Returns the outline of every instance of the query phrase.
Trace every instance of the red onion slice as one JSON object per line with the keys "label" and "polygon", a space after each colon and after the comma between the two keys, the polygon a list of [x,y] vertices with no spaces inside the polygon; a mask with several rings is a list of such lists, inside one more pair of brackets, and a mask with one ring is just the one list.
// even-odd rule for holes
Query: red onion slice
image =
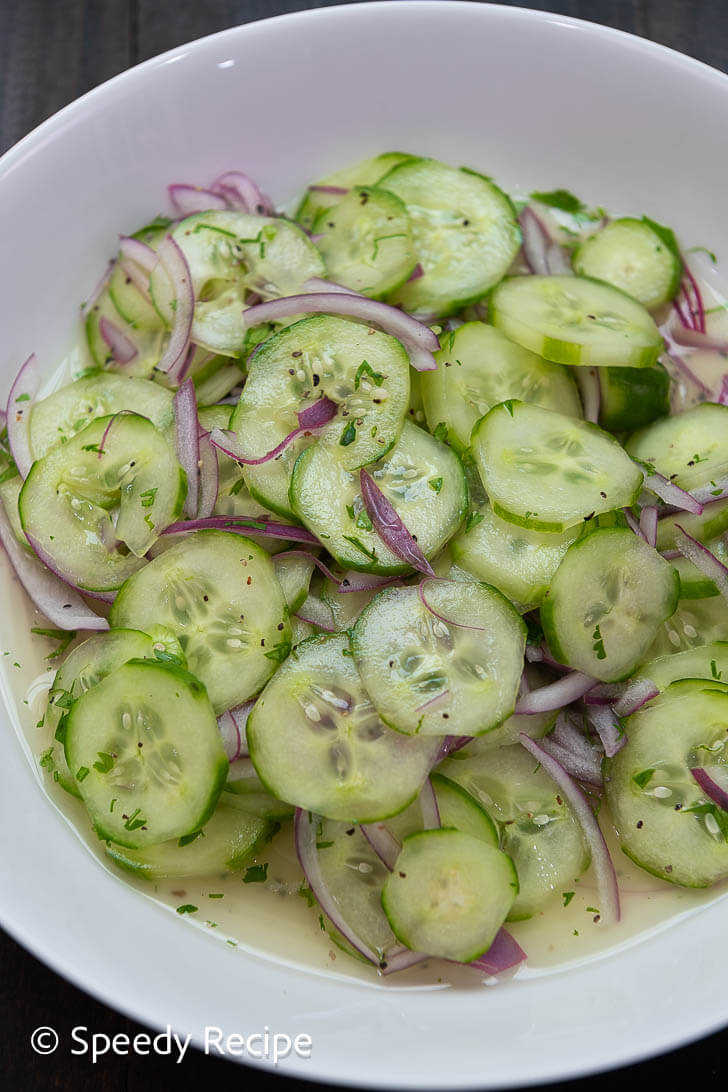
{"label": "red onion slice", "polygon": [[425,782],[420,793],[419,801],[421,810],[424,830],[437,829],[441,826],[439,810],[434,789],[429,777]]}
{"label": "red onion slice", "polygon": [[162,372],[171,373],[185,361],[188,355],[195,303],[192,281],[187,261],[183,252],[171,235],[167,235],[160,244],[157,253],[159,262],[167,274],[171,282],[175,302],[172,326],[168,342],[157,367]]}
{"label": "red onion slice", "polygon": [[691,495],[699,504],[706,506],[723,499],[728,496],[728,476],[709,482],[710,483],[692,490]]}
{"label": "red onion slice", "polygon": [[420,279],[424,276],[424,270],[421,264],[418,262],[415,266],[413,270],[406,283],[410,283],[416,281]]}
{"label": "red onion slice", "polygon": [[230,763],[234,762],[241,757],[241,745],[242,741],[239,725],[228,710],[221,715],[217,719],[218,725],[224,748],[227,756]]}
{"label": "red onion slice", "polygon": [[633,532],[633,533],[646,542],[647,540],[640,523],[630,508],[624,507],[622,511],[629,527]]}
{"label": "red onion slice", "polygon": [[593,687],[597,685],[597,680],[577,671],[571,671],[560,679],[547,685],[531,691],[519,699],[514,710],[516,715],[534,715],[556,710],[568,705],[582,697]]}
{"label": "red onion slice", "polygon": [[602,753],[595,751],[593,756],[587,757],[572,752],[550,737],[545,737],[539,741],[544,750],[556,761],[560,764],[569,775],[579,781],[595,788],[601,788],[603,784],[601,769]]}
{"label": "red onion slice", "polygon": [[416,708],[415,712],[424,712],[438,705],[442,702],[449,698],[451,693],[449,689],[445,689]]}
{"label": "red onion slice", "polygon": [[395,863],[402,847],[384,822],[377,823],[361,824],[360,829],[371,846],[388,869],[393,870]]}
{"label": "red onion slice", "polygon": [[168,192],[171,203],[177,215],[184,218],[194,214],[211,210],[223,210],[228,208],[228,202],[216,192],[187,184],[173,184],[168,186]]}
{"label": "red onion slice", "polygon": [[0,503],[0,540],[22,586],[40,611],[56,626],[64,630],[109,630],[109,625],[106,619],[95,614],[87,605],[76,590],[72,589],[39,561],[27,554],[16,540],[3,505]]}
{"label": "red onion slice", "polygon": [[719,783],[715,774],[725,780],[726,771],[725,767],[718,766],[714,767],[699,767],[691,768],[691,773],[695,780],[706,795],[724,811],[728,812],[728,789]]}
{"label": "red onion slice", "polygon": [[434,571],[409,531],[390,502],[378,486],[370,473],[363,468],[360,472],[360,488],[364,507],[377,533],[385,544],[396,556],[416,570],[428,576],[435,576]]}
{"label": "red onion slice", "polygon": [[702,515],[703,505],[696,500],[694,495],[682,489],[657,472],[645,472],[644,479],[644,484],[647,489],[654,493],[667,504],[679,509],[698,515]]}
{"label": "red onion slice", "polygon": [[692,370],[683,358],[683,357],[673,352],[669,351],[665,354],[671,362],[685,377],[691,383],[700,391],[705,395],[710,395],[710,390],[707,386]]}
{"label": "red onion slice", "polygon": [[36,357],[33,352],[21,366],[9,393],[6,411],[6,423],[9,447],[20,476],[25,478],[33,462],[29,434],[29,423],[32,407],[40,385],[40,373]]}
{"label": "red onion slice", "polygon": [[669,331],[671,337],[679,345],[692,348],[711,350],[723,353],[728,353],[728,341],[713,338],[697,329],[686,326],[681,322],[677,323],[673,322]]}
{"label": "red onion slice", "polygon": [[704,333],[706,332],[705,310],[701,292],[698,284],[685,258],[681,255],[684,276],[681,287],[681,292],[689,310],[689,315],[692,321],[684,324]]}
{"label": "red onion slice", "polygon": [[86,319],[94,307],[101,294],[106,287],[110,279],[114,269],[115,261],[111,260],[107,266],[86,302],[83,305],[81,309],[81,318]]}
{"label": "red onion slice", "polygon": [[398,309],[377,301],[345,291],[311,292],[268,301],[249,308],[243,312],[244,325],[248,328],[264,322],[275,322],[293,315],[315,313],[335,314],[362,321],[399,339],[408,353],[412,366],[419,371],[436,370],[437,365],[432,354],[439,349],[439,342],[435,334],[427,326]]}
{"label": "red onion slice", "polygon": [[728,374],[723,376],[721,385],[715,399],[716,403],[722,405],[728,405]]}
{"label": "red onion slice", "polygon": [[7,414],[5,410],[0,410],[0,431],[4,430],[7,425]]}
{"label": "red onion slice", "polygon": [[601,390],[598,375],[595,368],[581,367],[573,370],[581,398],[585,420],[592,423],[598,423],[601,403]]}
{"label": "red onion slice", "polygon": [[336,416],[338,405],[326,396],[305,407],[302,411],[297,413],[300,430],[321,428]]}
{"label": "red onion slice", "polygon": [[552,777],[569,801],[581,826],[592,855],[592,862],[595,870],[600,902],[600,919],[606,926],[620,921],[620,901],[616,875],[609,851],[593,811],[585,794],[561,764],[548,753],[539,743],[521,732],[519,738],[522,746],[540,762],[546,772]]}
{"label": "red onion slice", "polygon": [[378,967],[382,961],[379,957],[351,928],[341,913],[327,886],[319,863],[316,843],[317,839],[317,818],[306,811],[297,807],[294,820],[295,842],[297,855],[306,880],[323,912],[354,948],[366,959]]}
{"label": "red onion slice", "polygon": [[465,965],[494,976],[501,974],[524,962],[527,958],[526,954],[514,938],[505,928],[501,928],[486,953],[470,963]]}
{"label": "red onion slice", "polygon": [[270,537],[303,542],[320,546],[318,539],[304,528],[280,523],[266,519],[256,519],[252,517],[214,516],[195,520],[179,521],[162,530],[162,534],[180,534],[210,528],[222,530],[243,535],[264,535]]}
{"label": "red onion slice", "polygon": [[[66,588],[80,595],[107,603],[113,603],[117,595],[117,591],[103,592],[90,590],[81,587],[72,580],[70,576],[61,569],[56,559],[50,555],[35,537],[26,532],[26,536],[31,547],[36,556],[42,563]],[[104,543],[108,549],[110,544]]]}
{"label": "red onion slice", "polygon": [[271,198],[264,194],[255,181],[242,171],[232,170],[224,173],[213,182],[211,190],[222,195],[234,207],[253,215],[264,215],[275,216],[276,211]]}
{"label": "red onion slice", "polygon": [[380,973],[385,976],[394,973],[402,971],[431,958],[427,953],[415,952],[401,945],[397,946],[386,952],[383,959],[380,964]]}
{"label": "red onion slice", "polygon": [[174,396],[174,405],[176,425],[176,449],[178,459],[187,477],[187,492],[184,508],[185,513],[193,519],[198,515],[200,447],[199,435],[200,429],[197,412],[197,404],[194,384],[191,379],[186,379]]}
{"label": "red onion slice", "polygon": [[647,544],[654,548],[656,547],[657,530],[658,520],[658,510],[656,506],[652,505],[645,505],[641,511],[639,525],[640,531]]}
{"label": "red onion slice", "polygon": [[299,620],[327,633],[333,633],[337,632],[332,613],[329,607],[324,602],[313,595],[309,595],[295,615]]}
{"label": "red onion slice", "polygon": [[326,578],[334,584],[338,584],[339,578],[319,558],[307,551],[302,549],[294,549],[281,552],[275,555],[277,559],[281,559],[289,557],[299,557],[304,558],[312,562]]}
{"label": "red onion slice", "polygon": [[138,354],[137,348],[128,336],[111,320],[102,315],[99,321],[99,332],[102,338],[109,348],[113,359],[120,364],[130,363]]}
{"label": "red onion slice", "polygon": [[607,757],[612,757],[620,751],[628,740],[623,730],[618,717],[610,706],[589,706],[587,713],[588,719],[595,729],[604,748],[604,752]]}
{"label": "red onion slice", "polygon": [[118,264],[124,275],[127,280],[132,283],[142,297],[151,305],[151,297],[148,286],[149,280],[148,274],[144,271],[138,268],[136,264],[131,261],[120,258]]}
{"label": "red onion slice", "polygon": [[347,188],[334,185],[315,185],[317,184],[307,186],[308,191],[336,195],[344,195],[351,191]]}
{"label": "red onion slice", "polygon": [[551,241],[548,231],[540,218],[530,206],[526,205],[520,213],[519,218],[522,234],[523,254],[531,273],[541,275],[548,275],[550,271],[547,259],[547,249]]}
{"label": "red onion slice", "polygon": [[199,455],[199,496],[196,514],[197,518],[204,519],[212,516],[217,501],[219,490],[219,468],[217,452],[211,442],[209,433],[204,432],[198,437]]}
{"label": "red onion slice", "polygon": [[349,569],[342,577],[337,590],[341,594],[368,591],[385,587],[400,581],[400,577],[385,577],[372,574],[362,573]]}
{"label": "red onion slice", "polygon": [[338,405],[326,397],[322,397],[297,414],[299,426],[293,430],[277,445],[263,456],[251,458],[241,452],[237,435],[229,430],[213,429],[210,435],[212,444],[239,463],[246,465],[260,465],[272,460],[282,453],[296,437],[303,433],[321,428],[336,416]]}
{"label": "red onion slice", "polygon": [[147,244],[138,239],[128,236],[120,236],[120,253],[123,257],[132,261],[148,274],[150,274],[156,265],[158,258],[156,251]]}
{"label": "red onion slice", "polygon": [[675,543],[680,553],[690,561],[714,583],[723,597],[728,600],[728,569],[705,545],[686,533],[682,527],[675,525]]}
{"label": "red onion slice", "polygon": [[659,695],[659,690],[650,679],[642,678],[636,678],[625,683],[611,684],[601,684],[597,686],[585,696],[584,701],[586,705],[611,705],[618,717],[625,717],[635,712],[645,704]]}
{"label": "red onion slice", "polygon": [[244,757],[249,755],[246,732],[248,718],[255,704],[257,699],[251,699],[228,711],[230,715],[235,721],[239,731],[240,737],[240,756]]}
{"label": "red onion slice", "polygon": [[548,269],[548,273],[552,275],[569,274],[573,274],[573,269],[570,261],[564,249],[557,242],[552,241],[547,249],[546,258]]}

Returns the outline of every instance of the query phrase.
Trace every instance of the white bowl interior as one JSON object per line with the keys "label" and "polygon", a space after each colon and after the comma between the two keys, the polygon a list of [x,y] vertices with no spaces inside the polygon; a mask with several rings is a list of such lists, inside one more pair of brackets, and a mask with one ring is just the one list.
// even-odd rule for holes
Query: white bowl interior
{"label": "white bowl interior", "polygon": [[[279,202],[287,201],[311,179],[367,155],[397,147],[476,167],[513,192],[565,187],[615,213],[647,214],[674,227],[684,241],[728,255],[728,222],[723,214],[728,145],[718,139],[728,105],[728,79],[709,68],[635,38],[557,16],[486,5],[416,0],[322,9],[234,29],[156,59],[110,82],[44,124],[0,161],[0,296],[4,303],[1,388],[6,392],[19,363],[33,350],[46,370],[53,368],[75,336],[78,308],[116,247],[117,235],[166,207],[165,185],[172,181],[208,182],[225,168],[244,168]],[[6,815],[23,816],[0,853],[7,881],[0,897],[0,915],[6,927],[44,959],[99,997],[153,1025],[171,1024],[201,1041],[205,1024],[242,1032],[270,1029],[313,1036],[311,1061],[288,1059],[279,1069],[307,1077],[387,1086],[432,1087],[501,1086],[562,1077],[628,1061],[708,1031],[728,1018],[721,977],[722,906],[711,905],[607,960],[490,989],[404,989],[305,965],[281,936],[263,954],[229,949],[138,895],[101,868],[41,793],[22,746],[9,734],[3,743],[0,788]],[[17,626],[17,589],[7,576],[1,626],[4,680],[9,719],[18,724],[17,699],[27,667],[12,677],[11,659],[30,665],[34,655]],[[691,1005],[674,1007],[674,982],[691,975]]]}

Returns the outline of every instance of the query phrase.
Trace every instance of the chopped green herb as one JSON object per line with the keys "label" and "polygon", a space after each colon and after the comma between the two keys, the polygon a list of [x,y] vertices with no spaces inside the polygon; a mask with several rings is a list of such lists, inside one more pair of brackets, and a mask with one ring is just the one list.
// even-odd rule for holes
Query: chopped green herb
{"label": "chopped green herb", "polygon": [[354,382],[354,389],[358,390],[363,376],[366,375],[377,387],[381,386],[385,378],[381,373],[375,372],[365,359],[356,371]]}
{"label": "chopped green herb", "polygon": [[198,830],[189,834],[182,836],[178,839],[178,847],[182,848],[189,844],[193,843],[197,838],[204,835],[203,830]]}
{"label": "chopped green herb", "polygon": [[600,913],[600,909],[593,907],[586,907],[586,912],[598,914]]}
{"label": "chopped green herb", "polygon": [[291,645],[290,641],[285,641],[280,643],[264,653],[265,657],[277,663],[281,663],[289,656],[291,649]]}
{"label": "chopped green herb", "polygon": [[711,660],[710,666],[711,670],[711,674],[712,678],[716,680],[720,680],[722,675],[722,671],[718,670],[716,660]]}
{"label": "chopped green herb", "polygon": [[467,518],[465,528],[465,533],[467,533],[485,519],[483,513],[471,511]]}
{"label": "chopped green herb", "polygon": [[224,893],[210,893],[209,892],[208,897],[212,899],[220,899],[224,898]]}
{"label": "chopped green herb", "polygon": [[133,831],[141,828],[145,826],[147,822],[146,818],[143,817],[137,818],[141,814],[141,809],[138,808],[128,817],[121,816],[126,819],[124,824],[124,828],[129,831]]}
{"label": "chopped green herb", "polygon": [[39,763],[41,767],[50,771],[54,770],[55,762],[53,756],[53,748],[49,747],[40,757]]}
{"label": "chopped green herb", "polygon": [[372,531],[373,527],[372,522],[365,508],[363,508],[360,512],[356,520],[356,525],[357,527],[366,531]]}
{"label": "chopped green herb", "polygon": [[575,895],[575,891],[570,891],[562,893],[563,903],[564,907],[568,906],[571,901]]}
{"label": "chopped green herb", "polygon": [[17,403],[19,402],[30,401],[30,394],[26,393],[23,393],[16,398],[15,401]]}
{"label": "chopped green herb", "polygon": [[238,495],[245,487],[245,480],[241,476],[229,490],[229,495],[232,496]]}
{"label": "chopped green herb", "polygon": [[433,433],[433,437],[440,442],[447,442],[448,436],[448,430],[445,422],[439,422],[435,428]]}
{"label": "chopped green herb", "polygon": [[639,788],[644,789],[648,784],[656,772],[654,768],[650,768],[633,775],[632,780]]}
{"label": "chopped green herb", "polygon": [[343,431],[339,442],[340,446],[348,446],[356,440],[356,428],[353,422],[351,420],[346,426]]}
{"label": "chopped green herb", "polygon": [[376,553],[374,549],[370,550],[365,546],[361,542],[359,539],[352,536],[343,536],[344,539],[349,542],[363,554],[371,560],[376,562]]}
{"label": "chopped green herb", "polygon": [[261,865],[254,865],[247,868],[241,882],[246,884],[253,883],[258,883],[265,882],[267,878],[268,862]]}
{"label": "chopped green herb", "polygon": [[316,841],[316,849],[323,849],[328,848],[334,845],[334,841]]}
{"label": "chopped green herb", "polygon": [[581,201],[574,195],[565,189],[560,188],[552,191],[543,192],[535,191],[530,194],[531,198],[550,208],[554,208],[567,213],[574,215],[585,212],[585,207]]}
{"label": "chopped green herb", "polygon": [[81,782],[89,775],[90,771],[88,767],[83,766],[78,769],[76,776],[76,781]]}
{"label": "chopped green herb", "polygon": [[198,907],[192,904],[184,904],[177,907],[176,912],[181,915],[187,914],[198,913]]}
{"label": "chopped green herb", "polygon": [[607,654],[604,647],[604,643],[599,625],[597,625],[592,635],[593,642],[592,651],[595,653],[598,660],[603,660],[607,658]]}
{"label": "chopped green herb", "polygon": [[158,487],[148,489],[140,494],[140,500],[142,507],[148,508],[153,506],[158,491]]}
{"label": "chopped green herb", "polygon": [[316,901],[315,897],[310,887],[302,884],[297,893],[298,895],[306,900],[308,907],[311,907],[315,905]]}
{"label": "chopped green herb", "polygon": [[439,477],[434,479],[429,480],[428,485],[436,494],[440,493],[443,483],[443,477]]}
{"label": "chopped green herb", "polygon": [[97,761],[93,763],[93,768],[100,773],[109,773],[114,766],[114,759],[111,754],[104,752],[97,752],[99,757]]}

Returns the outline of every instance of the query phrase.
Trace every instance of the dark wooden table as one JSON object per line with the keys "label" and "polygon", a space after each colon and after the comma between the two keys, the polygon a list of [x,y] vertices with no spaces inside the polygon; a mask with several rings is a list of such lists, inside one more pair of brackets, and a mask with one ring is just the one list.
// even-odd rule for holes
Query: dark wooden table
{"label": "dark wooden table", "polygon": [[[0,0],[0,154],[51,114],[87,90],[133,65],[184,42],[240,23],[322,4],[260,0]],[[105,1057],[92,1068],[87,1059],[69,1056],[54,1061],[34,1055],[28,1042],[31,1031],[39,1025],[54,1024],[66,1042],[73,1026],[108,1035],[142,1032],[143,1028],[87,996],[47,969],[0,931],[0,1080],[8,1092],[47,1090],[74,1092],[87,1083],[100,1092],[131,1092],[159,1087],[162,1082],[229,1080],[253,1081],[255,1087],[286,1092],[314,1087],[249,1070],[235,1070],[230,1062],[215,1061],[200,1054],[187,1055],[182,1065],[157,1057]],[[591,20],[647,37],[728,71],[728,4],[721,0],[524,0],[525,5]],[[718,1082],[728,1050],[728,1030],[669,1055],[610,1074],[568,1084],[570,1088],[602,1092],[617,1085],[637,1088],[647,1082],[670,1088],[696,1083],[709,1088]],[[689,1005],[689,983],[681,983],[675,994]],[[356,1065],[353,1058],[351,1079],[355,1081]]]}

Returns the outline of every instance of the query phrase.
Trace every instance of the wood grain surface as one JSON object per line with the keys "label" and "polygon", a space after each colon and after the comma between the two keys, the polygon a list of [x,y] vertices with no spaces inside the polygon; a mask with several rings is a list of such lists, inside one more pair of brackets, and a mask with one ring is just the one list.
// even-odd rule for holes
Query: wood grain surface
{"label": "wood grain surface", "polygon": [[[51,114],[91,88],[140,61],[201,36],[267,16],[321,5],[260,0],[0,0],[0,152],[4,151]],[[166,1058],[106,1057],[92,1067],[87,1059],[58,1054],[45,1059],[32,1053],[29,1036],[38,1025],[53,1025],[67,1042],[72,1027],[85,1026],[92,1032],[131,1034],[146,1030],[66,983],[0,931],[0,1083],[9,1092],[75,1092],[87,1086],[99,1092],[134,1092],[197,1080],[251,1083],[250,1087],[288,1092],[313,1087],[193,1053],[179,1066]],[[525,6],[571,15],[642,35],[728,72],[728,2],[716,0],[524,0]],[[728,1030],[663,1057],[610,1074],[568,1083],[562,1087],[600,1092],[616,1087],[642,1089],[649,1080],[668,1088],[699,1082],[703,1088],[716,1086],[728,1048]],[[676,986],[676,1003],[689,1004],[689,982]],[[356,1062],[352,1060],[351,1083],[356,1081]],[[12,883],[12,877],[3,876],[0,883]],[[12,837],[5,823],[3,837]]]}

